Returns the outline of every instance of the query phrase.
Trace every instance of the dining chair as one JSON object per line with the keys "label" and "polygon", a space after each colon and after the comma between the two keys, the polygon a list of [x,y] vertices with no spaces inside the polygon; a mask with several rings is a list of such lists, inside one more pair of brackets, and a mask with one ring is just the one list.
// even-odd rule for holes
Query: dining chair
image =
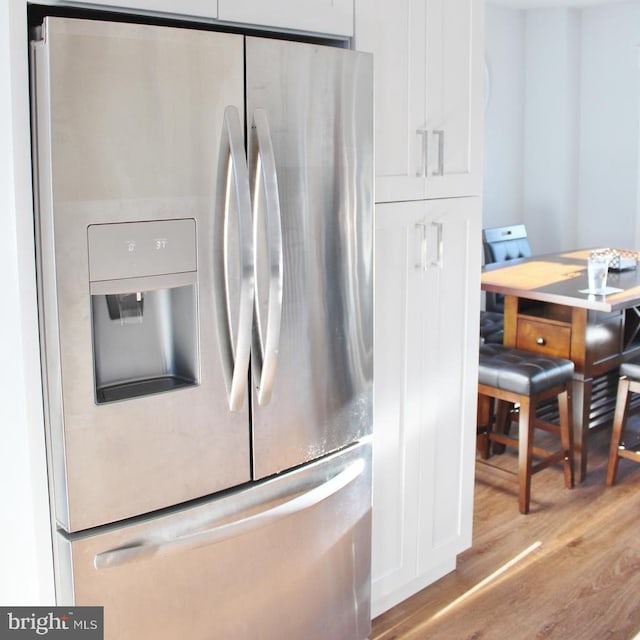
{"label": "dining chair", "polygon": [[[532,255],[525,224],[516,224],[508,226],[496,227],[483,229],[482,238],[485,264],[505,263],[511,260],[530,256]],[[485,308],[488,312],[504,312],[504,301],[503,296],[487,292]]]}
{"label": "dining chair", "polygon": [[[502,263],[520,257],[531,256],[531,251],[527,236],[526,228],[524,224],[511,225],[511,226],[488,228],[483,230],[482,237],[485,264]],[[503,296],[488,292],[485,295],[485,310],[481,311],[480,324],[480,337],[482,343],[499,344],[503,343],[504,329],[504,320],[503,316],[504,306]]]}

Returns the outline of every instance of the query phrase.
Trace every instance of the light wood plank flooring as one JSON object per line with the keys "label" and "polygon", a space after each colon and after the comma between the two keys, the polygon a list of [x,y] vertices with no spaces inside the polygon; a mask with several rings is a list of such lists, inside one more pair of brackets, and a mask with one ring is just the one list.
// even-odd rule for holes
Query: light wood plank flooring
{"label": "light wood plank flooring", "polygon": [[[610,429],[606,428],[592,435],[587,480],[572,490],[565,489],[560,464],[533,476],[531,514],[524,516],[518,512],[516,485],[480,466],[476,474],[476,484],[473,547],[460,555],[455,571],[374,620],[371,640],[630,640],[640,632],[640,465],[621,459],[617,483],[612,489],[604,485]],[[515,464],[515,455],[508,453],[500,457],[508,465]],[[632,427],[640,432],[636,415]]]}

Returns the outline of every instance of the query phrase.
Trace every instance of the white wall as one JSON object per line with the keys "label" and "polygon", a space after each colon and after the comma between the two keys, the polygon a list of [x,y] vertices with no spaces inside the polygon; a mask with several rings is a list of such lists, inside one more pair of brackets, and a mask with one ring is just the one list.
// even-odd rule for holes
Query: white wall
{"label": "white wall", "polygon": [[537,253],[553,252],[576,247],[576,242],[578,143],[579,18],[581,12],[570,9],[546,9],[527,12],[525,36],[526,47],[524,73],[525,78],[524,159],[523,201],[524,217],[533,250]]}
{"label": "white wall", "polygon": [[582,70],[581,83],[579,198],[580,223],[577,243],[583,246],[640,247],[636,240],[638,183],[639,124],[640,120],[638,49],[640,45],[640,2],[583,10],[581,37]]}
{"label": "white wall", "polygon": [[[577,9],[554,9],[514,10],[488,4],[486,13],[487,53],[492,69],[492,93],[486,117],[484,227],[512,222],[526,222],[534,252],[541,253],[583,246],[640,247],[635,237],[640,234],[639,187],[640,117],[638,51],[640,43],[640,2],[623,2],[606,6]],[[503,83],[510,83],[514,93],[522,86],[522,97],[493,91]],[[510,218],[506,216],[503,202],[512,207],[519,199],[522,211]],[[516,156],[519,143],[523,152],[520,164]],[[493,61],[498,56],[510,56],[509,60]],[[521,108],[523,113],[520,125],[516,115]],[[519,165],[522,173],[517,177],[513,172]],[[511,171],[504,168],[507,157]]]}
{"label": "white wall", "polygon": [[524,44],[525,12],[487,4],[486,11],[485,47],[490,89],[485,117],[484,150],[483,227],[501,226],[523,221],[523,179],[524,75],[523,70],[525,49]]}
{"label": "white wall", "polygon": [[3,514],[0,532],[0,605],[45,605],[54,603],[53,570],[49,518],[39,365],[30,169],[29,150],[29,118],[25,0],[3,0],[0,4],[0,281],[2,288],[2,307],[0,315],[0,425],[2,432],[0,451],[0,502]]}

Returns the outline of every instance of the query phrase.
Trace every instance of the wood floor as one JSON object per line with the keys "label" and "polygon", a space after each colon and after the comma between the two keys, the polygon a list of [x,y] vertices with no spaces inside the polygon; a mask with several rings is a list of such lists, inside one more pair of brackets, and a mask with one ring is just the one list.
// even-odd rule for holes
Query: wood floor
{"label": "wood floor", "polygon": [[[621,459],[617,485],[608,488],[604,484],[610,429],[593,433],[587,479],[571,491],[564,488],[561,466],[546,469],[533,477],[531,512],[525,516],[518,512],[516,485],[488,470],[478,467],[476,477],[473,547],[458,557],[457,570],[375,619],[371,640],[629,640],[640,633],[640,465]],[[504,464],[514,464],[515,457],[505,453]],[[635,416],[633,427],[639,431]]]}

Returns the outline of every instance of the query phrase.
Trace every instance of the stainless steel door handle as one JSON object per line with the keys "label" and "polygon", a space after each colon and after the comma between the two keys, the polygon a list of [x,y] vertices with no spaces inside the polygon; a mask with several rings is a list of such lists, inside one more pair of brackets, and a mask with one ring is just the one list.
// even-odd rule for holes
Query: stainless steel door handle
{"label": "stainless steel door handle", "polygon": [[[251,229],[251,203],[248,171],[244,149],[243,130],[238,110],[233,105],[225,108],[219,156],[214,227],[214,297],[216,309],[218,339],[222,353],[222,363],[228,395],[230,411],[240,411],[243,405],[248,373],[251,344],[251,331],[254,291],[254,256]],[[230,202],[235,194],[239,252],[239,301],[237,313],[237,324],[234,332],[229,291],[230,250],[228,237]]]}
{"label": "stainless steel door handle", "polygon": [[[250,170],[251,188],[253,204],[253,240],[255,253],[259,251],[259,228],[262,223],[261,216],[262,210],[265,219],[266,233],[268,281],[268,296],[266,322],[261,313],[260,306],[258,280],[259,273],[255,274],[256,289],[254,303],[254,311],[252,368],[257,390],[258,404],[263,405],[268,404],[272,393],[279,351],[283,288],[283,257],[281,213],[274,151],[266,112],[261,109],[256,109],[253,116],[249,156],[251,164]],[[265,206],[261,207],[261,186],[264,193]],[[257,255],[253,264],[258,268]]]}
{"label": "stainless steel door handle", "polygon": [[284,501],[275,506],[232,522],[190,532],[167,539],[160,530],[150,535],[147,542],[139,540],[124,546],[97,554],[94,559],[95,569],[106,569],[186,549],[190,549],[218,543],[268,525],[280,519],[308,509],[337,493],[350,484],[361,475],[366,466],[363,459],[359,458],[333,477],[301,494],[296,493],[294,497]]}

